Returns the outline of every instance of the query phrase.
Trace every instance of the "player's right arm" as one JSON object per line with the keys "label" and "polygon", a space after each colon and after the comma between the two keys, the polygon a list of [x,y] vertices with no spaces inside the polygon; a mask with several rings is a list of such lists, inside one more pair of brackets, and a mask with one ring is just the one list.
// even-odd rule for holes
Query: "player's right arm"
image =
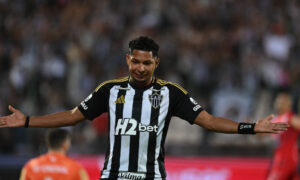
{"label": "player's right arm", "polygon": [[[75,124],[86,119],[92,120],[96,117],[107,111],[107,107],[108,101],[107,94],[106,81],[97,87],[95,91],[91,94],[76,107],[74,109],[56,113],[39,116],[30,116],[28,127],[37,127],[50,128],[66,126],[70,126]],[[17,109],[9,105],[9,110],[13,113],[7,116],[0,117],[0,128],[11,127],[24,127],[26,120],[26,115]]]}
{"label": "player's right arm", "polygon": [[[83,115],[76,106],[74,109],[57,113],[39,116],[30,116],[29,125],[29,127],[40,127],[49,128],[73,125],[85,119]],[[26,119],[26,118],[25,114],[20,111],[9,105],[9,110],[13,113],[7,116],[0,117],[0,128],[11,127],[24,127]]]}

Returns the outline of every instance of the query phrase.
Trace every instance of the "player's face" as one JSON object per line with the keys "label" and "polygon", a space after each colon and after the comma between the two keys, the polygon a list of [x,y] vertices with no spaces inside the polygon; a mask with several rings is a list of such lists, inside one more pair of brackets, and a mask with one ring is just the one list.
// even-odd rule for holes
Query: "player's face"
{"label": "player's face", "polygon": [[287,94],[282,93],[278,95],[275,100],[275,105],[274,103],[275,108],[278,113],[284,113],[290,110],[291,108],[291,97]]}
{"label": "player's face", "polygon": [[152,79],[153,74],[155,70],[159,63],[159,58],[154,57],[150,51],[134,50],[133,49],[132,54],[127,54],[126,59],[129,69],[130,77],[131,77],[130,81],[139,86],[145,86],[150,84]]}

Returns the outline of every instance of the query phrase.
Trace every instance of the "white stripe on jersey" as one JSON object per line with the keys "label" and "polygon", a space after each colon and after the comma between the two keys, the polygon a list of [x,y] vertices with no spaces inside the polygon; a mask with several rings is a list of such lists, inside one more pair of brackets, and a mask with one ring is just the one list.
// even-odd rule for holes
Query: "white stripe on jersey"
{"label": "white stripe on jersey", "polygon": [[[110,135],[109,133],[110,142],[109,161],[108,159],[107,169],[110,170],[111,168],[112,159],[114,146],[115,134],[115,128],[116,116],[115,114],[116,110],[116,106],[115,102],[117,99],[118,94],[119,90],[118,89],[120,86],[116,86],[110,89],[109,105],[110,117]],[[109,173],[108,172],[107,176],[101,178],[105,178],[109,177]],[[119,87],[117,88],[115,87]]]}
{"label": "white stripe on jersey", "polygon": [[[149,132],[140,132],[139,145],[138,164],[138,172],[146,172],[147,170],[147,158],[148,150],[149,136]],[[141,117],[141,124],[145,125],[149,125],[150,124],[151,112],[151,107],[152,107],[149,100],[149,95],[152,94],[152,90],[150,89],[146,91],[144,91],[143,96],[142,108]]]}
{"label": "white stripe on jersey", "polygon": [[161,93],[163,96],[163,98],[160,107],[158,121],[158,129],[156,142],[155,157],[155,165],[154,169],[155,173],[155,177],[161,177],[161,175],[159,169],[158,161],[157,160],[160,152],[161,142],[163,134],[164,124],[165,126],[165,120],[168,112],[169,104],[169,90],[166,86],[163,92],[162,90]]}
{"label": "white stripe on jersey", "polygon": [[[128,171],[129,166],[129,162],[128,157],[129,159],[130,141],[130,137],[132,136],[121,136],[121,141],[120,160],[120,166],[119,171]],[[132,118],[133,100],[135,92],[136,91],[132,88],[129,89],[131,90],[127,90],[125,96],[125,102],[123,109],[123,118]]]}

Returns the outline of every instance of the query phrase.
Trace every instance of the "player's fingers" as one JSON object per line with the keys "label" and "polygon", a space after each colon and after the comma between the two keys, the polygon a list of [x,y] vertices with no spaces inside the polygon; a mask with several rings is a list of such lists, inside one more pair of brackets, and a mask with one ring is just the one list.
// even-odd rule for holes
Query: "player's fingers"
{"label": "player's fingers", "polygon": [[273,130],[278,131],[286,131],[287,129],[288,128],[276,127],[278,128],[274,128]]}
{"label": "player's fingers", "polygon": [[0,126],[3,126],[7,124],[6,120],[3,118],[1,119],[0,120]]}
{"label": "player's fingers", "polygon": [[13,107],[14,106],[9,105],[9,107],[8,107],[11,112],[15,113],[15,112],[18,110]]}
{"label": "player's fingers", "polygon": [[282,132],[280,131],[272,131],[273,134],[280,134]]}
{"label": "player's fingers", "polygon": [[272,114],[268,115],[265,119],[265,120],[270,121],[275,117],[273,116],[275,115]]}
{"label": "player's fingers", "polygon": [[271,124],[275,127],[284,127],[288,128],[289,126],[289,124],[288,123],[284,123],[280,122],[282,123],[273,123]]}

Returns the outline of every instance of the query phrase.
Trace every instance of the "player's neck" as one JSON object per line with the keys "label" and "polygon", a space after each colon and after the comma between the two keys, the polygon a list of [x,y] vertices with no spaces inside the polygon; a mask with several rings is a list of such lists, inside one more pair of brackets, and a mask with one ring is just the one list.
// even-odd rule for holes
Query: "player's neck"
{"label": "player's neck", "polygon": [[141,82],[134,80],[131,76],[129,79],[130,84],[131,84],[139,88],[143,88],[149,86],[151,83],[153,79],[153,77],[150,78],[152,79],[150,79],[146,82]]}
{"label": "player's neck", "polygon": [[65,155],[66,155],[66,153],[63,149],[55,150],[51,149],[47,152],[50,153],[58,154]]}

